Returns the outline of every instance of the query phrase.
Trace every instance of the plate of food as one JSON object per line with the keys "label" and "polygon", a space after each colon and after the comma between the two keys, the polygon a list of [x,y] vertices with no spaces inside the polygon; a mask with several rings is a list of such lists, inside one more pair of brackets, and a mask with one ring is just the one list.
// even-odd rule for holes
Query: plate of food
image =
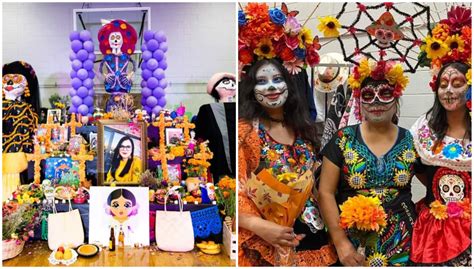
{"label": "plate of food", "polygon": [[95,245],[91,244],[82,244],[84,245],[80,245],[77,249],[77,253],[82,257],[91,257],[96,255],[99,251],[99,247]]}
{"label": "plate of food", "polygon": [[69,265],[73,264],[77,259],[78,254],[74,250],[69,248],[59,247],[58,249],[53,251],[48,259],[51,264],[56,265],[60,264]]}

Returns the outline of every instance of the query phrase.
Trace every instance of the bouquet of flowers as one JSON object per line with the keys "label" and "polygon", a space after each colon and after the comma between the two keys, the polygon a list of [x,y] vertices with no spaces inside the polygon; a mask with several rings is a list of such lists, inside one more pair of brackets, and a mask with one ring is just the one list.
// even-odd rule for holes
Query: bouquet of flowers
{"label": "bouquet of flowers", "polygon": [[236,179],[225,176],[218,182],[217,187],[215,191],[217,198],[217,202],[220,206],[224,208],[224,214],[234,219],[236,207]]}
{"label": "bouquet of flowers", "polygon": [[41,203],[41,202],[44,197],[44,195],[43,190],[41,185],[32,183],[33,184],[19,186],[16,191],[12,194],[13,200],[13,202],[20,204],[20,205],[25,203],[28,204]]}
{"label": "bouquet of flowers", "polygon": [[13,201],[3,202],[2,211],[2,240],[17,240],[17,244],[22,241],[27,241],[29,237],[34,237],[34,227],[39,224],[40,220],[40,213],[41,211],[38,205],[36,206],[32,204],[24,203],[18,203]]}
{"label": "bouquet of flowers", "polygon": [[358,196],[348,198],[343,204],[339,206],[341,211],[340,218],[340,227],[346,230],[350,235],[350,236],[359,240],[360,244],[357,250],[360,254],[365,255],[365,246],[375,247],[378,232],[382,230],[387,224],[386,220],[387,216],[381,204],[381,201],[376,197],[368,197],[361,195],[356,195]]}
{"label": "bouquet of flowers", "polygon": [[308,65],[312,67],[319,63],[319,55],[317,52],[320,48],[319,40],[317,36],[313,38],[311,30],[300,23],[296,18],[298,11],[293,11],[289,12],[286,5],[282,3],[281,9],[275,8],[269,9],[266,3],[248,3],[244,10],[240,10],[238,16],[239,29],[238,40],[239,69],[252,64],[253,62],[264,58],[271,59],[276,57],[282,60],[284,65],[291,74],[296,74],[303,70]]}

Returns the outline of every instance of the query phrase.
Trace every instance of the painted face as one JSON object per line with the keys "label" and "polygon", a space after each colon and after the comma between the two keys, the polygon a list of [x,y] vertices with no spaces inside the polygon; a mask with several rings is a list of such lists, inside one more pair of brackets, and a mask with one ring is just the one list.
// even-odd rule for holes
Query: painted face
{"label": "painted face", "polygon": [[130,140],[126,140],[124,141],[123,141],[119,149],[119,153],[120,155],[123,159],[127,159],[130,158],[132,151],[132,144]]}
{"label": "painted face", "polygon": [[109,43],[111,48],[115,51],[119,51],[121,48],[123,44],[123,40],[122,35],[120,32],[112,32],[109,36]]}
{"label": "painted face", "polygon": [[256,75],[256,84],[254,90],[254,95],[257,101],[263,106],[269,108],[278,108],[283,106],[286,101],[288,97],[288,93],[286,81],[285,81],[283,76],[276,66],[272,64],[265,64],[258,69]]}
{"label": "painted face", "polygon": [[120,196],[120,197],[111,201],[110,208],[111,213],[113,213],[114,219],[115,219],[122,223],[123,222],[128,219],[128,217],[133,207],[132,201],[126,199],[122,196]]}
{"label": "painted face", "polygon": [[396,112],[396,104],[395,99],[393,95],[393,87],[387,84],[380,84],[376,86],[368,85],[361,89],[361,96],[360,94],[362,113],[365,119],[370,122],[382,122],[391,121],[392,117]]}
{"label": "painted face", "polygon": [[5,99],[10,100],[15,100],[19,97],[23,95],[27,86],[27,80],[23,75],[19,74],[7,74],[2,77],[3,92],[5,95]]}
{"label": "painted face", "polygon": [[461,108],[464,108],[466,101],[465,94],[468,87],[465,75],[456,69],[452,67],[447,67],[441,75],[439,88],[438,89],[438,97],[441,104],[447,111],[455,111]]}
{"label": "painted face", "polygon": [[226,78],[224,78],[215,88],[218,93],[220,97],[220,101],[223,102],[232,102],[236,94],[236,84],[234,80]]}

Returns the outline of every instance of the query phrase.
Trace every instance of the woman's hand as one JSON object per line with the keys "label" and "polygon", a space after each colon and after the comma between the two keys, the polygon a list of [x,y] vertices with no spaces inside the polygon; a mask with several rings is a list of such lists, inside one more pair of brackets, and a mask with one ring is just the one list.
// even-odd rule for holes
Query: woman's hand
{"label": "woman's hand", "polygon": [[294,233],[293,228],[284,226],[265,220],[261,219],[261,222],[258,229],[255,229],[254,233],[270,244],[275,247],[295,247],[299,244],[299,240],[303,238],[301,235],[296,236]]}
{"label": "woman's hand", "polygon": [[335,245],[337,253],[338,256],[341,263],[345,266],[364,266],[365,256],[358,253],[355,249],[351,242],[349,240],[345,240]]}

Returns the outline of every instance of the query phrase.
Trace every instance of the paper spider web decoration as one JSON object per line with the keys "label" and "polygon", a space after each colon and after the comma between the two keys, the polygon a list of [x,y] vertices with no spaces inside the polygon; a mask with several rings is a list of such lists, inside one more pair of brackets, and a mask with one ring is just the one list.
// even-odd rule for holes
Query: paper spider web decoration
{"label": "paper spider web decoration", "polygon": [[[400,62],[404,67],[404,71],[414,73],[421,63],[418,58],[419,48],[422,44],[422,38],[431,31],[430,24],[430,7],[416,3],[412,3],[414,13],[410,14],[396,7],[394,3],[384,3],[373,5],[364,5],[361,3],[355,3],[357,8],[357,14],[354,21],[348,25],[341,25],[341,28],[348,31],[340,35],[337,38],[346,61],[359,65],[355,58],[361,55],[377,60],[388,60]],[[391,41],[387,47],[379,45],[379,40],[371,35],[366,29],[367,25],[361,25],[361,20],[362,16],[366,16],[372,24],[377,22],[379,18],[373,16],[368,12],[373,10],[384,9],[388,12],[393,12],[405,18],[402,22],[398,22],[398,26],[403,33],[402,39]],[[348,40],[341,37],[350,35],[355,42],[355,50],[350,55],[346,51],[345,46]],[[353,14],[346,13],[346,8],[349,3],[344,3],[340,11],[336,17],[339,21],[344,16],[349,16]],[[418,28],[421,26],[426,26],[427,30],[425,34]],[[418,25],[415,25],[415,19],[422,22]],[[367,41],[362,42],[360,37],[366,37]],[[378,58],[372,54],[378,53]],[[361,36],[360,33],[366,33]]]}

